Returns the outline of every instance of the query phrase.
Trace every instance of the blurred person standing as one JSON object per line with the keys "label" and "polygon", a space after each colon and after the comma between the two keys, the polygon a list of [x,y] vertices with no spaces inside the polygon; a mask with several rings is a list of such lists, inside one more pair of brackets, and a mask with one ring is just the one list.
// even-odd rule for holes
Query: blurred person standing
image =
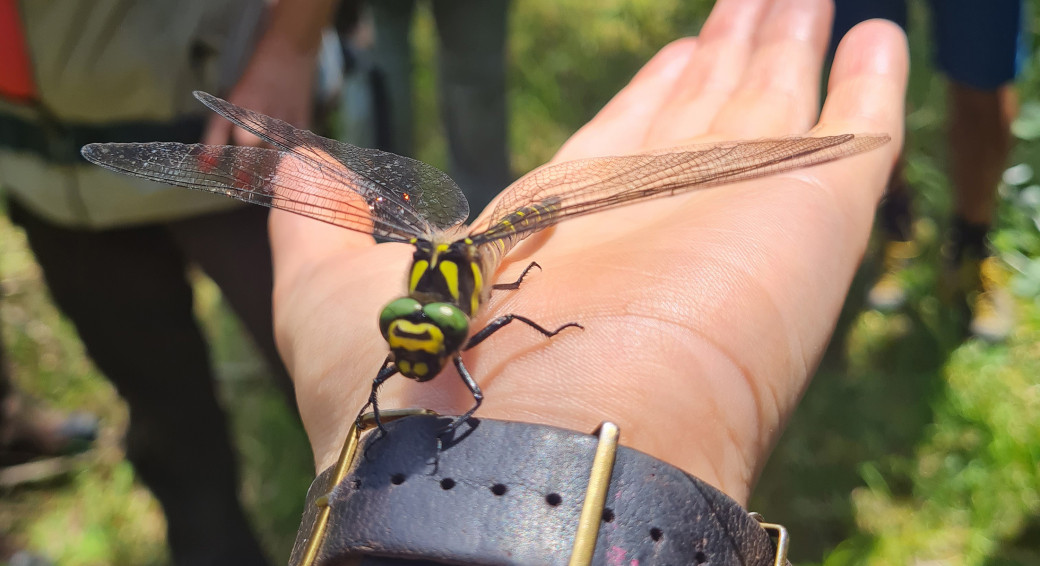
{"label": "blurred person standing", "polygon": [[[992,256],[985,240],[994,220],[997,188],[1012,147],[1010,127],[1017,112],[1017,99],[1013,84],[1028,52],[1023,37],[1023,3],[1019,0],[974,1],[968,0],[930,0],[936,68],[948,78],[947,93],[949,172],[954,194],[954,216],[944,244],[942,286],[949,298],[966,301],[971,314],[970,330],[975,337],[998,342],[1010,335],[1014,322],[1013,304],[1009,293],[1001,284],[1001,268],[996,257]],[[899,163],[894,171],[885,199],[879,209],[879,222],[884,240],[884,273],[869,291],[868,300],[872,307],[890,311],[901,307],[907,297],[899,273],[917,254],[912,231],[912,195]],[[907,25],[906,0],[836,0],[831,53],[842,36],[857,23],[873,17],[893,21],[905,30]]]}
{"label": "blurred person standing", "polygon": [[92,167],[79,157],[80,146],[92,142],[164,141],[256,144],[260,141],[216,119],[192,97],[193,89],[218,93],[239,104],[305,127],[310,115],[315,53],[332,8],[331,0],[298,0],[267,5],[263,0],[190,0],[172,3],[117,0],[78,2],[0,0],[0,165],[0,177],[12,221],[24,229],[56,305],[74,322],[90,356],[129,404],[130,422],[126,437],[127,457],[164,508],[173,560],[178,565],[267,563],[239,502],[236,459],[217,395],[205,341],[193,316],[193,296],[185,269],[195,263],[216,281],[266,357],[282,391],[295,408],[292,385],[276,351],[271,318],[272,277],[265,208],[240,206],[226,199],[140,181]]}
{"label": "blurred person standing", "polygon": [[[431,6],[438,36],[438,102],[448,141],[450,162],[448,172],[465,192],[473,215],[477,214],[503,189],[513,181],[508,156],[505,74],[505,52],[509,0],[431,0]],[[410,40],[416,0],[378,0],[370,3],[375,29],[373,64],[382,80],[388,108],[388,143],[378,148],[414,158],[414,112],[412,105],[413,50]]]}

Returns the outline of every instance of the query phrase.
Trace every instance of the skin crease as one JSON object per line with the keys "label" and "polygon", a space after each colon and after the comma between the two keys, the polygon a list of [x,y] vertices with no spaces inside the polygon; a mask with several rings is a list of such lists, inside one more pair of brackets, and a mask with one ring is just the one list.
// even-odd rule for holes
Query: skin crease
{"label": "skin crease", "polygon": [[[805,389],[827,343],[854,272],[864,252],[874,212],[902,140],[903,101],[908,62],[904,35],[896,26],[880,21],[865,22],[846,35],[833,67],[827,103],[817,124],[818,76],[833,9],[826,0],[720,0],[699,37],[682,39],[666,47],[589,123],[568,141],[553,161],[630,153],[685,144],[802,134],[888,133],[893,141],[872,152],[814,168],[622,208],[569,221],[529,239],[510,255],[493,280],[511,282],[532,258],[544,268],[531,273],[518,291],[498,291],[472,325],[478,330],[492,317],[514,311],[551,328],[569,321],[581,322],[585,331],[568,329],[549,341],[520,323],[508,326],[463,357],[486,397],[477,417],[538,422],[588,432],[608,418],[622,428],[621,442],[686,470],[745,503],[759,471]],[[276,273],[275,316],[280,349],[296,382],[298,400],[319,471],[334,462],[349,426],[369,394],[370,384],[388,350],[375,325],[379,310],[402,293],[411,247],[397,244],[373,245],[371,238],[285,213],[275,213],[271,221]],[[465,411],[474,401],[451,367],[423,385],[395,375],[379,392],[382,408],[426,407],[448,415]]]}

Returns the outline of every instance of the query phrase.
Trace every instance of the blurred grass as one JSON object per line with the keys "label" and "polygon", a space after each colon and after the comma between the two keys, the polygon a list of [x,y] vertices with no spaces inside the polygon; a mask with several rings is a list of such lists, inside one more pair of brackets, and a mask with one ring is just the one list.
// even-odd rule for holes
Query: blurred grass
{"label": "blurred grass", "polygon": [[[1019,318],[1013,338],[996,346],[965,338],[963,316],[936,298],[940,246],[950,207],[950,191],[945,175],[943,83],[929,68],[927,28],[916,5],[911,40],[913,67],[909,97],[906,175],[915,189],[922,254],[909,273],[911,301],[901,313],[885,314],[864,310],[865,287],[876,267],[869,258],[854,284],[831,346],[809,391],[763,474],[751,506],[792,531],[794,561],[805,564],[1040,564],[1040,224],[1040,186],[1003,186],[998,227],[992,238],[1011,271],[1011,286],[1018,291]],[[40,277],[19,232],[0,218],[0,264],[3,338],[17,379],[25,389],[62,408],[91,410],[103,417],[104,431],[99,447],[66,480],[0,493],[0,532],[13,532],[28,546],[64,564],[162,564],[165,560],[162,514],[122,458],[119,439],[126,422],[125,408],[84,356],[73,330],[48,303]],[[590,118],[652,54],[671,39],[696,32],[711,3],[673,0],[529,0],[515,3],[510,24],[510,94],[514,169],[521,173],[547,160],[568,135]],[[242,492],[275,563],[286,558],[299,516],[300,496],[313,475],[305,437],[263,376],[263,369],[210,282],[198,276],[197,310],[214,342],[214,352],[244,464]],[[419,157],[437,165],[447,161],[433,94],[434,25],[422,10],[415,32]],[[1040,130],[1040,65],[1032,59],[1019,84],[1025,109],[1015,132],[1032,140]],[[1040,147],[1023,141],[1012,160],[1040,171]]]}

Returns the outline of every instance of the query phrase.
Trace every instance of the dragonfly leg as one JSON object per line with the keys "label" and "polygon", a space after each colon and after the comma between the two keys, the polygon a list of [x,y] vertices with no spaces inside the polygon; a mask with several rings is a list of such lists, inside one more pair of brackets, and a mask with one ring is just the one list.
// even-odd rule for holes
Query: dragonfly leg
{"label": "dragonfly leg", "polygon": [[372,388],[368,402],[363,406],[356,418],[356,425],[359,431],[362,425],[361,419],[366,410],[371,406],[375,422],[379,431],[380,439],[387,433],[380,420],[377,398],[377,390],[383,383],[397,372],[397,368],[392,359],[392,356],[388,356],[381,369],[372,383]]}
{"label": "dragonfly leg", "polygon": [[543,268],[536,262],[532,261],[522,272],[516,280],[510,283],[495,284],[491,287],[496,290],[514,290],[519,289],[520,285],[531,269],[536,267],[540,270]]}
{"label": "dragonfly leg", "polygon": [[465,367],[461,355],[456,354],[453,360],[455,366],[463,381],[473,396],[475,403],[468,411],[454,420],[438,435],[439,438],[450,434],[469,419],[480,406],[483,400],[483,394],[476,382]]}
{"label": "dragonfly leg", "polygon": [[551,331],[544,328],[528,318],[514,314],[507,314],[494,319],[480,331],[473,335],[462,349],[468,350],[474,347],[486,339],[494,333],[515,320],[522,322],[533,328],[548,338],[553,337],[564,329],[570,327],[574,327],[584,329],[578,322],[569,322]]}

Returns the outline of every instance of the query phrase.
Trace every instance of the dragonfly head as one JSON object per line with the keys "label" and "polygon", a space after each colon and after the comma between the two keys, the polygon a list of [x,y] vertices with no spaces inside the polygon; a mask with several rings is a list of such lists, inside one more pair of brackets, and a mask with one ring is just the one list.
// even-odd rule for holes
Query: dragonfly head
{"label": "dragonfly head", "polygon": [[419,381],[426,381],[436,376],[449,358],[463,346],[469,331],[469,319],[458,307],[450,303],[438,302],[423,304],[412,297],[403,297],[393,301],[384,308],[379,317],[380,330],[389,345],[399,372],[406,377]]}

